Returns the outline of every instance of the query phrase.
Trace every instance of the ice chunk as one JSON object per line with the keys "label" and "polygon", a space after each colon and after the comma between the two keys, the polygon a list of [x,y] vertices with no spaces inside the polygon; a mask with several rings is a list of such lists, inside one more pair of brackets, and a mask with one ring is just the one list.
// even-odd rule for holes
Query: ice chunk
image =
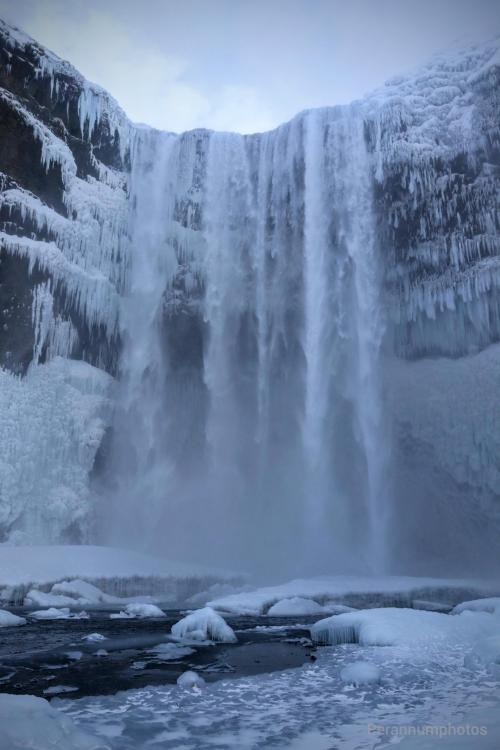
{"label": "ice chunk", "polygon": [[0,747],[6,749],[36,748],[36,750],[106,750],[107,744],[78,729],[69,717],[53,708],[47,700],[30,695],[18,695],[0,694]]}
{"label": "ice chunk", "polygon": [[84,611],[72,614],[69,608],[59,608],[51,607],[45,610],[39,610],[29,613],[29,617],[39,620],[71,619],[88,619],[89,615]]}
{"label": "ice chunk", "polygon": [[348,665],[341,670],[340,677],[344,682],[353,684],[357,686],[361,685],[374,684],[379,683],[381,678],[381,672],[377,665],[368,662],[362,661],[358,661]]}
{"label": "ice chunk", "polygon": [[26,624],[26,619],[22,617],[17,616],[6,610],[0,610],[0,627],[18,626]]}
{"label": "ice chunk", "polygon": [[466,611],[481,612],[485,612],[493,614],[500,614],[500,597],[490,597],[463,602],[455,606],[450,614],[460,614]]}
{"label": "ice chunk", "polygon": [[227,625],[224,619],[210,607],[206,607],[195,611],[188,615],[172,626],[171,631],[173,636],[180,639],[187,639],[197,641],[203,641],[210,640],[214,641],[232,643],[237,641],[235,634],[231,627]]}
{"label": "ice chunk", "polygon": [[84,636],[83,635],[82,640],[85,640],[89,642],[98,642],[104,640],[106,640],[106,637],[99,633],[95,632]]}
{"label": "ice chunk", "polygon": [[281,600],[272,606],[267,613],[270,616],[292,616],[307,615],[324,614],[332,611],[313,600],[297,596]]}
{"label": "ice chunk", "polygon": [[178,686],[187,689],[197,689],[201,688],[205,684],[205,680],[201,676],[196,673],[192,671],[186,671],[178,677],[177,682]]}

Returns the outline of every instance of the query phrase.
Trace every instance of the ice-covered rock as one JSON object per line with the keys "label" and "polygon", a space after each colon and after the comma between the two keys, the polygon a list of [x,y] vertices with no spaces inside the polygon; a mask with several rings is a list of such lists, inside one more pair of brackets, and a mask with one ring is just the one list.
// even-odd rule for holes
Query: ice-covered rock
{"label": "ice-covered rock", "polygon": [[212,641],[232,643],[237,641],[236,635],[230,626],[226,623],[224,619],[210,607],[206,607],[195,611],[188,615],[172,626],[171,631],[173,636],[181,640],[206,641]]}
{"label": "ice-covered rock", "polygon": [[268,616],[291,616],[310,615],[323,614],[332,611],[313,600],[301,597],[292,597],[290,598],[281,600],[272,606],[267,613]]}
{"label": "ice-covered rock", "polygon": [[61,712],[53,708],[47,700],[30,695],[20,695],[0,694],[0,746],[6,750],[24,750],[28,748],[39,750],[107,750],[107,745],[105,741],[95,738],[76,727],[72,720]]}
{"label": "ice-covered rock", "polygon": [[456,617],[441,613],[401,608],[377,608],[336,615],[319,621],[310,628],[312,641],[320,645],[333,645],[355,643],[365,646],[401,646],[414,648],[417,654],[421,654],[439,644],[460,643],[470,643],[493,634],[498,624],[496,619],[487,614],[466,612]]}
{"label": "ice-covered rock", "polygon": [[372,684],[376,684],[380,682],[381,678],[381,671],[378,666],[372,663],[363,661],[358,661],[348,665],[341,670],[340,675],[342,681],[356,686]]}
{"label": "ice-covered rock", "polygon": [[451,614],[460,614],[467,611],[478,612],[485,612],[493,614],[500,614],[500,597],[489,597],[485,598],[468,601],[460,603],[453,608]]}
{"label": "ice-covered rock", "polygon": [[191,690],[196,689],[202,688],[205,684],[205,680],[199,675],[193,671],[186,671],[179,676],[177,680],[177,685],[182,688]]}
{"label": "ice-covered rock", "polygon": [[0,627],[20,626],[26,624],[26,619],[22,617],[16,615],[6,610],[0,610]]}

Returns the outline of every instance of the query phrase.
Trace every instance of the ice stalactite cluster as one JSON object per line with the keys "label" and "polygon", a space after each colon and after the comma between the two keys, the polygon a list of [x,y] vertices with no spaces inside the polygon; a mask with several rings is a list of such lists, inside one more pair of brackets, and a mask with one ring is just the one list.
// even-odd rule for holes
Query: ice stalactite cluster
{"label": "ice stalactite cluster", "polygon": [[[5,305],[3,331],[7,335],[22,319],[22,304],[31,305],[31,334],[22,346],[32,349],[23,355],[30,364],[24,378],[2,369],[1,443],[4,447],[0,475],[1,541],[88,541],[93,525],[93,500],[88,480],[110,416],[111,378],[103,369],[113,370],[110,352],[118,347],[120,296],[124,288],[128,255],[128,174],[103,162],[99,148],[104,125],[123,150],[129,145],[127,119],[110,96],[88,83],[71,67],[24,35],[1,24],[0,31],[10,61],[5,80],[14,90],[0,89],[0,102],[6,117],[15,121],[22,150],[32,154],[29,171],[23,171],[21,163],[9,165],[9,151],[2,156],[14,176],[2,174],[0,198],[2,273],[12,272],[18,287],[1,299]],[[12,78],[16,67],[25,73],[26,97],[17,93]],[[17,373],[14,352],[2,351],[3,361]],[[78,113],[81,131],[72,130],[74,113]],[[37,108],[37,97],[41,98],[42,108]]]}

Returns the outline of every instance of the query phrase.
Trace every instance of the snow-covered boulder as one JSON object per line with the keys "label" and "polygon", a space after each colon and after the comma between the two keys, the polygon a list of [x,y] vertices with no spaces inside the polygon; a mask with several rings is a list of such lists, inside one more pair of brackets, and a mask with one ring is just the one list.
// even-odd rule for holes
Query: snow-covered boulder
{"label": "snow-covered boulder", "polygon": [[103,592],[97,587],[81,579],[75,579],[60,582],[53,585],[49,593],[41,591],[35,588],[31,589],[27,594],[24,600],[24,605],[28,607],[32,606],[47,607],[72,607],[83,606],[90,607],[105,604],[115,604],[121,601],[119,598],[108,595]]}
{"label": "snow-covered boulder", "polygon": [[171,631],[173,636],[179,639],[184,640],[205,641],[210,640],[220,642],[235,643],[237,639],[235,634],[231,627],[227,624],[223,618],[210,607],[206,607],[195,611],[188,615],[172,626]]}
{"label": "snow-covered boulder", "polygon": [[297,596],[280,600],[268,610],[267,615],[272,616],[304,616],[329,613],[331,611],[315,601],[314,600]]}
{"label": "snow-covered boulder", "polygon": [[356,685],[357,686],[371,684],[379,684],[381,677],[381,672],[377,665],[363,661],[359,661],[348,665],[341,670],[340,676],[343,682]]}
{"label": "snow-covered boulder", "polygon": [[18,616],[6,610],[0,610],[0,627],[20,626],[26,624],[26,619]]}
{"label": "snow-covered boulder", "polygon": [[147,618],[164,618],[166,615],[160,608],[153,604],[145,603],[131,603],[126,606],[125,609],[117,613],[112,613],[110,616],[111,619],[127,619],[138,618],[142,619]]}
{"label": "snow-covered boulder", "polygon": [[205,685],[205,680],[199,675],[193,671],[187,671],[181,674],[177,680],[177,685],[182,688],[189,689],[199,689]]}
{"label": "snow-covered boulder", "polygon": [[466,611],[483,612],[500,615],[500,597],[489,597],[463,602],[453,607],[451,614],[460,614]]}
{"label": "snow-covered boulder", "polygon": [[68,596],[58,595],[41,591],[37,589],[31,589],[24,598],[24,606],[27,607],[68,607],[75,606],[77,603],[74,598]]}
{"label": "snow-covered boulder", "polygon": [[47,700],[30,695],[20,695],[0,694],[0,747],[6,750],[24,750],[31,748],[38,750],[108,750],[105,743],[77,728],[68,716],[53,708]]}

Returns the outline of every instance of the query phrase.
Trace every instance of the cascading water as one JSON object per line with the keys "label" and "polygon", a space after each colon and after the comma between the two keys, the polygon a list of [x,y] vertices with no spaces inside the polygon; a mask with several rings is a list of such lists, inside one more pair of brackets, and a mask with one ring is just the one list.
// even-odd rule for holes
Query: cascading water
{"label": "cascading water", "polygon": [[362,112],[337,108],[309,112],[270,133],[248,136],[197,131],[179,136],[139,132],[133,158],[133,211],[129,295],[124,299],[122,375],[108,475],[115,477],[114,496],[128,520],[117,524],[115,539],[128,527],[129,543],[141,528],[143,545],[169,549],[169,554],[223,563],[236,559],[240,565],[266,569],[283,559],[296,559],[297,571],[380,564],[385,500],[383,478],[386,432],[381,420],[381,387],[378,369],[384,328],[380,311],[381,285],[372,208],[372,169],[364,138]]}

